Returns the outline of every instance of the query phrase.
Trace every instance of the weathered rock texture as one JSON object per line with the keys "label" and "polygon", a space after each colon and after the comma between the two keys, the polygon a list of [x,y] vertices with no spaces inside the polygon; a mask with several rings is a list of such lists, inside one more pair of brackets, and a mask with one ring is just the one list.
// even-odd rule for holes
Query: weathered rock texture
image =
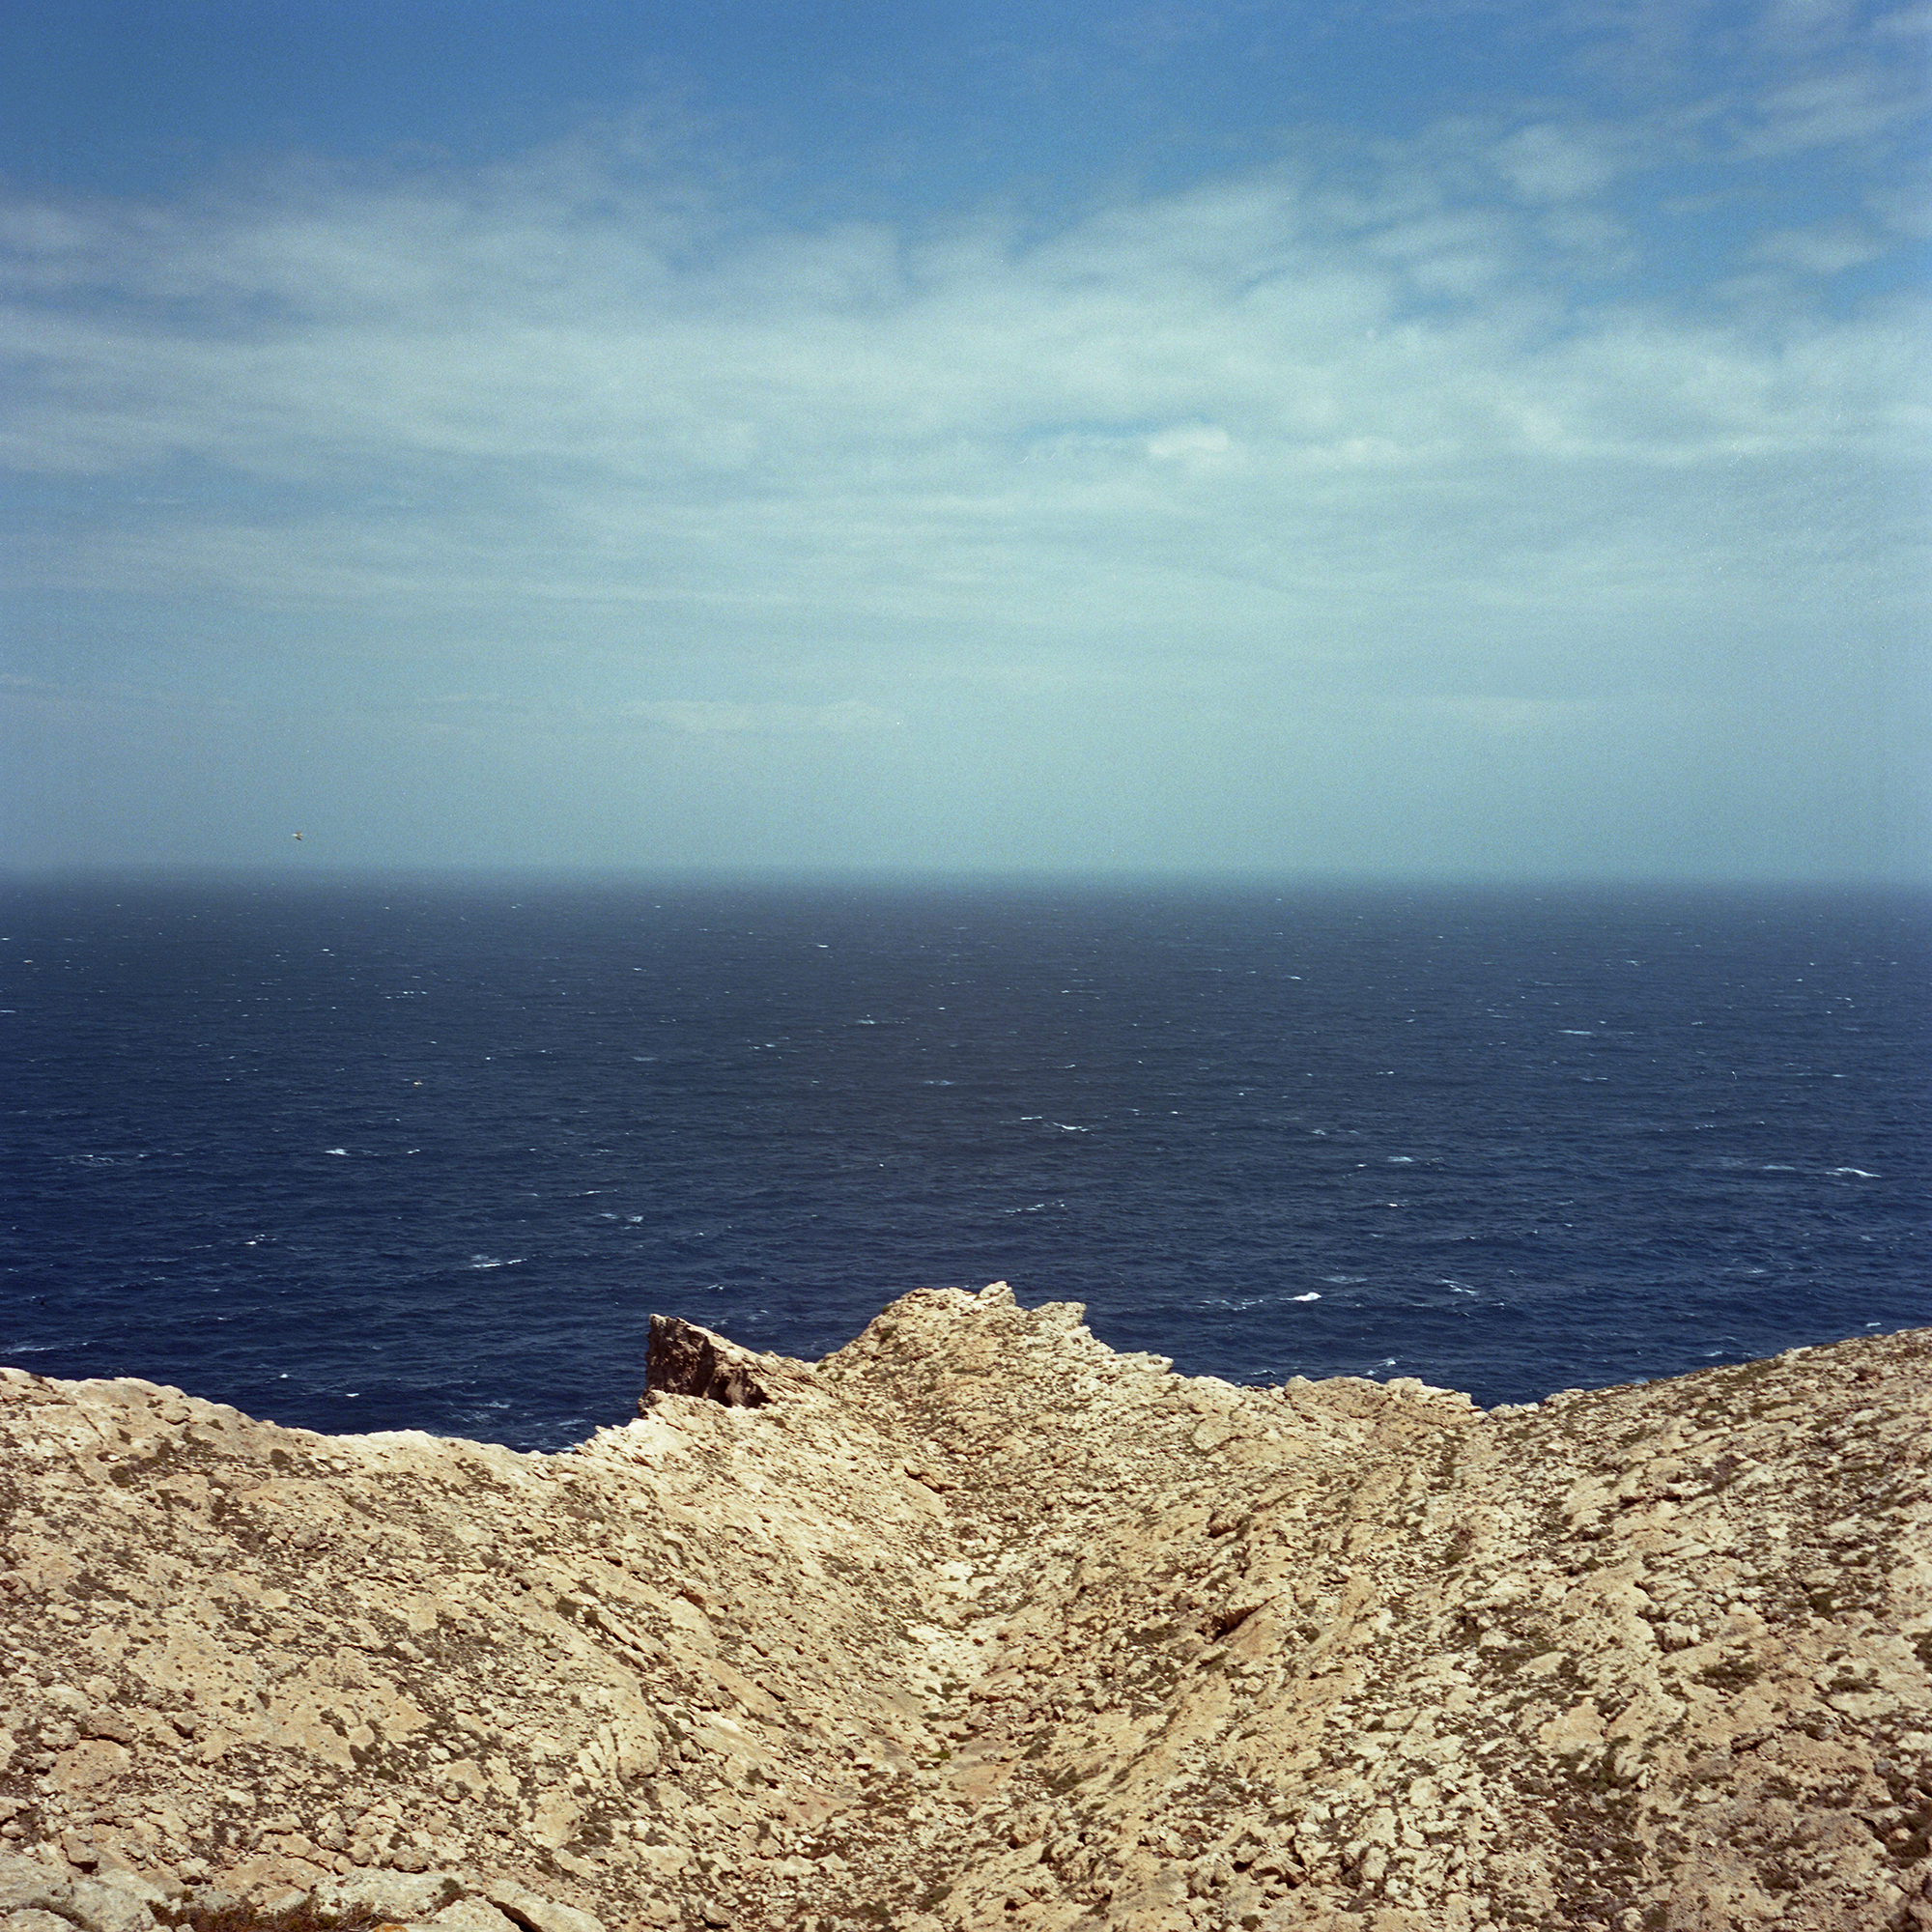
{"label": "weathered rock texture", "polygon": [[681,1323],[657,1325],[640,1418],[556,1457],[402,1434],[338,1438],[281,1429],[141,1381],[58,1383],[0,1371],[6,1648],[0,1665],[0,1925],[8,1932],[138,1932],[198,1898],[353,1906],[458,1932],[587,1932],[604,1927],[1221,1928],[1431,1932],[1479,1926],[1932,1928],[1932,1329],[1492,1413],[1410,1380],[1236,1388],[1095,1343],[1071,1304],[1022,1311],[1000,1286],[909,1294],[816,1367],[754,1355]]}

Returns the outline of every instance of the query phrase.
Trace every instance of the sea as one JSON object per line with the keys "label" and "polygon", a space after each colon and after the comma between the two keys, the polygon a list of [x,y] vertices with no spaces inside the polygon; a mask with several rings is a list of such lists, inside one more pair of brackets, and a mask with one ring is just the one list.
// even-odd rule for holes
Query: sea
{"label": "sea", "polygon": [[293,1425],[338,1433],[406,1428],[554,1450],[634,1414],[653,1311],[693,1319],[754,1348],[818,1358],[911,1288],[1009,1281],[1023,1303],[1077,1299],[1105,1343],[1244,1384],[1302,1376],[1417,1377],[1499,1406],[1932,1321],[1932,897],[1914,892],[1138,882],[853,883],[591,878],[280,877],[13,882],[0,889],[0,1360],[56,1378],[140,1376]]}

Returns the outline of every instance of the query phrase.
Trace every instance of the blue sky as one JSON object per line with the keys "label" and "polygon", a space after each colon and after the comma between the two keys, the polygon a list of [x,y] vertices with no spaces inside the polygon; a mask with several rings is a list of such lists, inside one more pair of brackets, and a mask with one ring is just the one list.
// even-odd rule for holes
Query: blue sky
{"label": "blue sky", "polygon": [[1313,872],[1435,876],[1923,880],[1932,875],[1932,684],[1926,655],[1926,5],[821,6],[14,4],[0,23],[0,866],[462,865]]}

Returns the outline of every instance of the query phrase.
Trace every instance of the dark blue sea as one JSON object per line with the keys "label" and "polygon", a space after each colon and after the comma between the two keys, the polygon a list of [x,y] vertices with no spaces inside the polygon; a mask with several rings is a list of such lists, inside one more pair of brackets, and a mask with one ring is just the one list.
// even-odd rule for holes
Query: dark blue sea
{"label": "dark blue sea", "polygon": [[1932,900],[1901,894],[1268,887],[684,885],[443,879],[11,885],[0,897],[5,1202],[0,1358],[55,1377],[136,1375],[324,1431],[404,1427],[555,1448],[634,1411],[651,1311],[686,1315],[752,1345],[812,1358],[847,1341],[890,1298],[916,1286],[1011,1280],[1022,1300],[1083,1299],[1102,1339],[1233,1379],[1413,1375],[1502,1404],[1932,1321]]}

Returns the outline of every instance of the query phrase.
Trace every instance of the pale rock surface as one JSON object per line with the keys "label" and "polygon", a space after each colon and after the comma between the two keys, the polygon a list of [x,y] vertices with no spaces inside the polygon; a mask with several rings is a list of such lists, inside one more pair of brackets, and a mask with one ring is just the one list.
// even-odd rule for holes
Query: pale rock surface
{"label": "pale rock surface", "polygon": [[0,1932],[142,1932],[225,1899],[363,1912],[455,1932],[639,1932],[654,1927],[1167,1932],[1471,1932],[1486,1926],[1932,1932],[1932,1330],[1492,1412],[1411,1380],[1237,1388],[1105,1349],[1067,1303],[1022,1310],[1000,1285],[910,1294],[817,1366],[755,1355],[682,1323],[657,1323],[640,1416],[557,1457],[406,1434],[326,1438],[133,1380],[61,1383],[0,1370]]}

